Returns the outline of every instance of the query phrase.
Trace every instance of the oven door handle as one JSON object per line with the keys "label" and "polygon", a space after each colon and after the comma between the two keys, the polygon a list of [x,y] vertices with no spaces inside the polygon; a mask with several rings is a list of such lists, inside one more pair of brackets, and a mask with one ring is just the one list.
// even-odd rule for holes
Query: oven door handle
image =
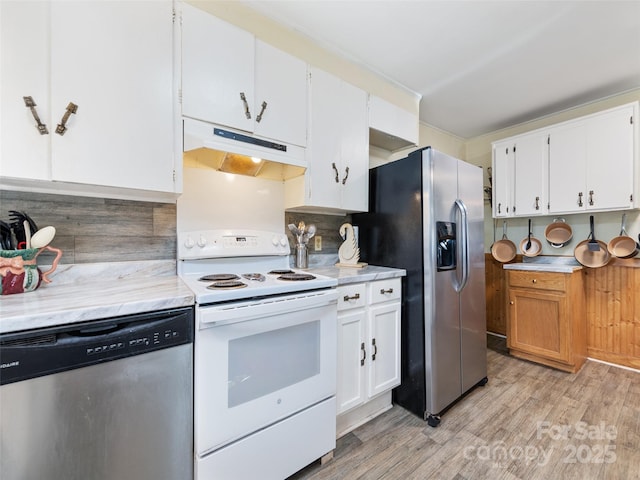
{"label": "oven door handle", "polygon": [[243,301],[217,305],[201,306],[198,311],[200,328],[206,328],[222,326],[258,319],[285,313],[295,312],[332,305],[337,305],[337,289],[324,290],[283,296],[269,297],[258,300]]}

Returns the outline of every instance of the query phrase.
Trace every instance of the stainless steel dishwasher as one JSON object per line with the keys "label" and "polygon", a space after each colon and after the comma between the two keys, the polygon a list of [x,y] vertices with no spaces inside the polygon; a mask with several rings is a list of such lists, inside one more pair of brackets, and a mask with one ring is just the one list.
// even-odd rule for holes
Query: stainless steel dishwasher
{"label": "stainless steel dishwasher", "polygon": [[185,480],[193,478],[193,308],[176,309],[0,335],[0,477],[4,480],[56,479],[75,480]]}

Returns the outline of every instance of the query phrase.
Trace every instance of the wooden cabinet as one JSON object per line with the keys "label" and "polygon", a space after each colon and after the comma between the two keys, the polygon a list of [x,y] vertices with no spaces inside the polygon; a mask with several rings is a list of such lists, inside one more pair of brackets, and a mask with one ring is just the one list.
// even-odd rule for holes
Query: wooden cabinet
{"label": "wooden cabinet", "polygon": [[640,191],[640,163],[637,146],[639,141],[638,112],[638,101],[547,127],[493,143],[493,217],[509,217],[619,210],[638,208]]}
{"label": "wooden cabinet", "polygon": [[308,80],[307,63],[256,38],[252,34],[190,5],[182,4],[182,112],[184,116],[254,133],[259,136],[305,147],[307,140],[307,103]]}
{"label": "wooden cabinet", "polygon": [[571,273],[507,270],[508,300],[507,345],[512,355],[570,372],[578,372],[586,358],[586,320],[584,291],[582,270]]}
{"label": "wooden cabinet", "polygon": [[340,213],[368,211],[368,168],[369,162],[368,147],[367,93],[360,89],[324,71],[313,68],[311,72],[311,89],[309,113],[310,136],[306,154],[308,167],[305,175],[287,182],[285,196],[285,208],[290,210]]}
{"label": "wooden cabinet", "polygon": [[[153,2],[0,2],[2,40],[1,91],[2,115],[0,126],[0,168],[3,178],[60,182],[176,193],[181,189],[177,178],[174,136],[173,1]],[[48,131],[42,135],[36,127],[36,119],[22,97],[31,97],[35,103],[34,110]]]}
{"label": "wooden cabinet", "polygon": [[634,180],[638,174],[638,162],[634,160],[634,137],[638,136],[634,119],[637,119],[637,102],[601,112],[572,122],[568,122],[550,130],[549,161],[549,213],[570,213],[586,211],[621,210],[637,207],[639,201],[634,199]]}
{"label": "wooden cabinet", "polygon": [[400,384],[400,327],[401,305],[401,281],[398,278],[338,286],[338,345],[337,406],[339,434],[343,434],[391,406],[390,390]]}

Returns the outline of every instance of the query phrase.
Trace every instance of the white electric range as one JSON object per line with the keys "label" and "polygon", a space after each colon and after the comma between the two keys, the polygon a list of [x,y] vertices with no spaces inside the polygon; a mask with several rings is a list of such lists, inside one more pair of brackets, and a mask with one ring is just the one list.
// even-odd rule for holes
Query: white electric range
{"label": "white electric range", "polygon": [[337,326],[337,279],[290,268],[290,247],[286,234],[252,230],[205,230],[178,233],[178,273],[195,294],[197,306],[194,351],[195,470],[197,479],[220,478],[284,478],[335,449]]}

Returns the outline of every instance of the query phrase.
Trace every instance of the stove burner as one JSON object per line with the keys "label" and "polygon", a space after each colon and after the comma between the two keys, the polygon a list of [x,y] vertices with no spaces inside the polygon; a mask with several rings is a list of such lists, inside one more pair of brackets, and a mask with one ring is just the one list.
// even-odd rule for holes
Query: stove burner
{"label": "stove burner", "polygon": [[211,281],[215,282],[220,281],[235,280],[241,278],[237,275],[233,274],[224,273],[222,274],[211,274],[203,276],[198,279],[201,281]]}
{"label": "stove burner", "polygon": [[312,280],[316,278],[316,277],[310,274],[302,273],[296,273],[290,272],[292,273],[285,273],[278,277],[279,280],[296,281],[303,281]]}
{"label": "stove burner", "polygon": [[285,269],[283,270],[273,270],[268,272],[268,274],[277,275],[291,274],[295,273],[291,270],[289,269]]}
{"label": "stove burner", "polygon": [[229,289],[238,289],[247,287],[247,284],[241,281],[233,279],[235,280],[226,280],[218,281],[207,286],[208,289],[216,290]]}
{"label": "stove burner", "polygon": [[244,278],[249,280],[254,281],[264,282],[266,278],[263,274],[259,273],[247,273],[242,275]]}

